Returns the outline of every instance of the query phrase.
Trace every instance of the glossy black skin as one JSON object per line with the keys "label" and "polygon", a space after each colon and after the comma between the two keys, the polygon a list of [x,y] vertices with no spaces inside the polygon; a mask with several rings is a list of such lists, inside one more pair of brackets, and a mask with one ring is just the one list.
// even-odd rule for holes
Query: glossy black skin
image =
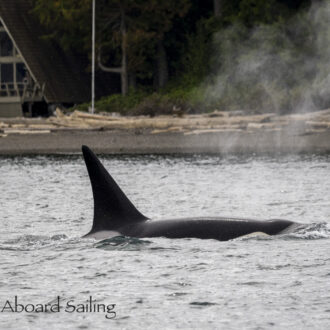
{"label": "glossy black skin", "polygon": [[118,228],[118,232],[123,235],[141,238],[146,237],[188,238],[213,239],[224,241],[250,234],[256,232],[261,232],[270,235],[274,235],[279,234],[295,223],[285,220],[269,220],[265,221],[255,220],[228,219],[214,218],[197,218],[195,219],[187,218],[185,219],[155,220],[148,220]]}
{"label": "glossy black skin", "polygon": [[190,218],[162,220],[151,220],[140,213],[128,199],[92,151],[87,146],[82,147],[84,157],[92,185],[94,200],[94,218],[92,230],[84,237],[96,237],[100,238],[100,233],[104,233],[104,238],[110,237],[106,235],[122,235],[140,238],[149,237],[186,238],[215,239],[224,241],[257,232],[262,232],[269,235],[275,235],[287,230],[296,223],[290,221],[277,219],[260,221],[262,220],[241,219],[218,217]]}

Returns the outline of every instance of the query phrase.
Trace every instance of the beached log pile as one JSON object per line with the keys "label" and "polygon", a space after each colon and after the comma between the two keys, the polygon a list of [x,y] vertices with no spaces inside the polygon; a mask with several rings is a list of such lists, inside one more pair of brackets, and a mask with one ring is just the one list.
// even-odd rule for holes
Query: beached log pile
{"label": "beached log pile", "polygon": [[47,119],[35,119],[21,118],[16,120],[10,119],[0,119],[0,138],[10,134],[45,134],[53,131],[68,130],[147,130],[153,134],[158,134],[170,132],[181,132],[186,135],[193,134],[199,134],[217,132],[224,132],[241,131],[254,132],[258,130],[277,131],[287,128],[300,130],[302,132],[309,133],[330,130],[330,109],[321,111],[299,114],[283,115],[279,115],[271,113],[254,115],[244,115],[244,112],[215,111],[207,114],[185,115],[180,117],[176,116],[166,116],[148,117],[144,116],[134,117],[126,117],[116,116],[109,114],[92,114],[76,110],[70,114],[64,114],[61,110],[57,109],[55,115]]}
{"label": "beached log pile", "polygon": [[109,114],[91,114],[75,110],[71,115],[65,115],[59,110],[56,111],[56,117],[52,117],[48,119],[49,123],[59,127],[87,129],[118,129],[122,130],[137,129],[148,129],[154,134],[168,132],[182,132],[185,134],[195,134],[207,132],[234,131],[247,130],[252,131],[260,129],[271,130],[280,130],[287,127],[301,128],[303,130],[321,130],[330,129],[330,109],[321,111],[302,114],[296,114],[279,116],[271,113],[255,115],[245,115],[241,112],[216,111],[207,114],[187,115],[181,117],[173,116],[167,116],[147,117],[143,116],[135,117],[128,117],[112,116]]}

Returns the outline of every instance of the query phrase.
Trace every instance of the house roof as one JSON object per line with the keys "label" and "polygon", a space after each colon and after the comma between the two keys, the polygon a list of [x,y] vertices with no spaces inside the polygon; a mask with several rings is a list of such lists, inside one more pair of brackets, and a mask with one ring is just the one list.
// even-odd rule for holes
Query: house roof
{"label": "house roof", "polygon": [[44,93],[47,103],[76,103],[88,101],[90,98],[90,92],[89,77],[85,70],[84,65],[79,65],[84,62],[66,53],[53,41],[43,39],[41,34],[45,34],[45,30],[38,22],[31,12],[32,6],[30,0],[0,0],[0,15],[14,42],[24,59],[29,69],[34,77],[41,86],[45,85]]}

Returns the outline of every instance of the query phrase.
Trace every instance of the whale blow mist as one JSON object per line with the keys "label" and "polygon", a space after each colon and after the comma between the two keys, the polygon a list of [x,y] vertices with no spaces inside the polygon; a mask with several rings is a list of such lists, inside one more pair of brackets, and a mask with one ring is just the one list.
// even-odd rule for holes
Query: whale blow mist
{"label": "whale blow mist", "polygon": [[226,29],[219,32],[214,36],[214,54],[212,71],[216,72],[204,83],[206,101],[219,109],[235,110],[239,109],[283,113],[290,111],[300,112],[311,111],[330,107],[330,1],[316,1],[308,8],[293,17],[285,23],[269,25],[261,25],[248,29],[239,24],[235,24]]}

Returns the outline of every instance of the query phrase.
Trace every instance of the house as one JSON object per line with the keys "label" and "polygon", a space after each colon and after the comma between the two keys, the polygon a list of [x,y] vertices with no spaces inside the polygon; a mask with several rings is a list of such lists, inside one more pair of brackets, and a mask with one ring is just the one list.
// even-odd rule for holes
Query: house
{"label": "house", "polygon": [[7,116],[26,116],[45,115],[49,114],[50,110],[60,104],[69,105],[90,101],[90,78],[86,70],[86,63],[80,59],[66,53],[53,41],[45,40],[42,36],[45,32],[31,12],[31,0],[0,0],[0,117]]}

